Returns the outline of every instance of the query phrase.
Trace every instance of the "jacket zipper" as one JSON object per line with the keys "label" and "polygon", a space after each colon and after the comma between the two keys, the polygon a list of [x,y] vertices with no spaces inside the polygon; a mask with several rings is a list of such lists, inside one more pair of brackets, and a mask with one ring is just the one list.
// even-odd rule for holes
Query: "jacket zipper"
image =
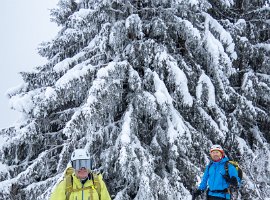
{"label": "jacket zipper", "polygon": [[84,189],[83,191],[84,185],[82,185],[82,200],[84,200]]}
{"label": "jacket zipper", "polygon": [[217,166],[214,166],[214,172],[215,170],[214,176],[214,180],[213,185],[215,185],[215,180],[216,176]]}

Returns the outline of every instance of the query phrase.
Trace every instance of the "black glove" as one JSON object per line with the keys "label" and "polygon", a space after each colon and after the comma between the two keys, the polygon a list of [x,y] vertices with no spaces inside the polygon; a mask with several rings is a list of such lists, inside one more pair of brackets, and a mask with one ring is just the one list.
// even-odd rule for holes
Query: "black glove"
{"label": "black glove", "polygon": [[203,191],[199,189],[196,189],[193,193],[193,198],[195,198],[203,193]]}
{"label": "black glove", "polygon": [[233,186],[237,186],[238,185],[238,181],[237,180],[235,176],[234,178],[234,176],[230,178],[228,175],[225,175],[223,176],[226,182]]}

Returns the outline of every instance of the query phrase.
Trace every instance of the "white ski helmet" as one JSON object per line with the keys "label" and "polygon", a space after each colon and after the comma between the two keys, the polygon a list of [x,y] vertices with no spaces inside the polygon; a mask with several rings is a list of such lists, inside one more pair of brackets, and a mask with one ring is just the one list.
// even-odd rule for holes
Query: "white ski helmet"
{"label": "white ski helmet", "polygon": [[86,160],[90,159],[90,156],[88,152],[84,149],[78,149],[74,150],[74,151],[71,156],[71,161],[78,160]]}
{"label": "white ski helmet", "polygon": [[221,152],[222,156],[226,155],[225,154],[223,148],[219,145],[213,145],[210,149],[210,153],[213,151],[217,151]]}
{"label": "white ski helmet", "polygon": [[76,170],[80,170],[80,169],[84,168],[88,170],[91,170],[92,168],[92,162],[91,158],[89,154],[86,150],[82,149],[75,149],[71,156],[71,163],[72,167]]}

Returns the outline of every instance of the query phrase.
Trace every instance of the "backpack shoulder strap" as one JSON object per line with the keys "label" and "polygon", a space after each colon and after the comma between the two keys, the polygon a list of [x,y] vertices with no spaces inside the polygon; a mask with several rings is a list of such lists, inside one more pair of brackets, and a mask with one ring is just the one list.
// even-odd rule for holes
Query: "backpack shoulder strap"
{"label": "backpack shoulder strap", "polygon": [[67,177],[66,175],[66,200],[69,200],[69,198],[73,190],[73,179],[72,175],[68,175]]}
{"label": "backpack shoulder strap", "polygon": [[101,185],[100,180],[102,180],[102,175],[98,173],[99,174],[93,173],[92,176],[93,183],[96,190],[99,196],[100,199],[101,191]]}
{"label": "backpack shoulder strap", "polygon": [[68,167],[65,172],[65,176],[63,177],[65,177],[66,185],[66,200],[69,200],[69,198],[72,192],[73,188],[73,178],[72,173],[73,175],[74,169],[72,167]]}
{"label": "backpack shoulder strap", "polygon": [[226,161],[224,166],[226,175],[229,175],[229,167],[228,164],[229,166],[229,161]]}

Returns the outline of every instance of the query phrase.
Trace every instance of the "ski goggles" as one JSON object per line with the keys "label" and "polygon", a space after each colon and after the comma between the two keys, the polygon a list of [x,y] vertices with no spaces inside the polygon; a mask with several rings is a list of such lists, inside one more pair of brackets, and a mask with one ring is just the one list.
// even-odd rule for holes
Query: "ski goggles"
{"label": "ski goggles", "polygon": [[90,159],[78,159],[80,160],[75,160],[70,163],[72,163],[72,167],[76,170],[80,170],[81,168],[85,168],[90,170],[91,168],[91,164],[92,164]]}

